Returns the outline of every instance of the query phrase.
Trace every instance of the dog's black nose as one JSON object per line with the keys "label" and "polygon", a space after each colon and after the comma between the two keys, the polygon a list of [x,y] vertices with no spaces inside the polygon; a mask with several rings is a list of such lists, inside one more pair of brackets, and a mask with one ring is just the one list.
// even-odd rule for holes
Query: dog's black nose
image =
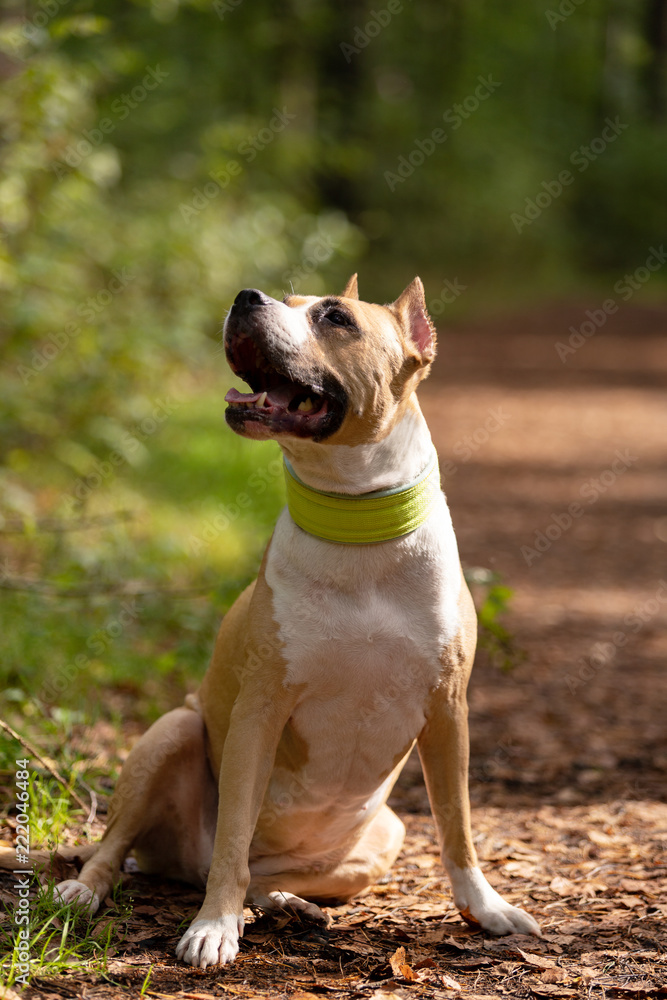
{"label": "dog's black nose", "polygon": [[237,296],[232,307],[239,312],[246,312],[255,307],[270,305],[273,300],[258,289],[243,289]]}

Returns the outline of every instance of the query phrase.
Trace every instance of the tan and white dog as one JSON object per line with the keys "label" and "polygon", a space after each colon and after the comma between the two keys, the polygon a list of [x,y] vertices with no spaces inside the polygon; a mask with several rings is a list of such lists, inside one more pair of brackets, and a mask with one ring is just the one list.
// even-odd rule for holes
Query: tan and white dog
{"label": "tan and white dog", "polygon": [[[300,528],[286,507],[280,515],[257,579],[238,599],[222,623],[210,667],[196,696],[158,720],[131,751],[113,798],[106,835],[76,880],[63,881],[57,890],[62,900],[99,907],[131,850],[141,870],[207,887],[203,906],[177,946],[178,957],[198,968],[231,962],[237,954],[245,904],[269,911],[290,909],[315,920],[329,922],[316,903],[343,902],[376,882],[395,861],[404,839],[404,826],[385,801],[416,740],[455,903],[466,919],[494,933],[541,933],[533,917],[506,902],[487,882],[478,865],[470,831],[466,689],[476,643],[476,615],[462,574],[449,511],[437,481],[417,527],[384,541],[339,543]],[[433,445],[414,392],[433,361],[435,334],[418,277],[391,306],[359,302],[355,274],[341,296],[272,298],[252,288],[239,293],[225,323],[225,348],[231,368],[251,386],[251,393],[228,392],[227,424],[240,435],[278,441],[295,481],[311,496],[342,496],[354,519],[355,501],[378,491],[390,496],[419,481],[433,462]]]}

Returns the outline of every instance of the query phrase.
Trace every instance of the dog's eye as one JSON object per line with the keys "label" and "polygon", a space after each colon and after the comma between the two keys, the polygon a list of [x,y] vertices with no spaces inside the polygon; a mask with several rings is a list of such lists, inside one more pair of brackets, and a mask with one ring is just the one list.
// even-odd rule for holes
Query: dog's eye
{"label": "dog's eye", "polygon": [[350,320],[342,311],[335,309],[326,313],[325,318],[328,321],[338,326],[350,326]]}

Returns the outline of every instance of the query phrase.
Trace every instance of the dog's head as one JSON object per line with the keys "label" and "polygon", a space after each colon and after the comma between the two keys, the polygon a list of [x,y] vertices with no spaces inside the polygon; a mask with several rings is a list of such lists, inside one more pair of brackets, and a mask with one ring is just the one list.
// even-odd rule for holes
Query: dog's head
{"label": "dog's head", "polygon": [[258,439],[289,437],[349,445],[378,441],[391,430],[418,384],[427,373],[435,353],[435,330],[426,308],[422,281],[416,277],[394,303],[385,306],[359,301],[355,274],[341,295],[320,297],[289,295],[281,302],[253,288],[239,292],[224,326],[224,347],[231,369],[250,386],[251,392],[243,394],[232,388],[227,394],[226,422],[236,433]]}

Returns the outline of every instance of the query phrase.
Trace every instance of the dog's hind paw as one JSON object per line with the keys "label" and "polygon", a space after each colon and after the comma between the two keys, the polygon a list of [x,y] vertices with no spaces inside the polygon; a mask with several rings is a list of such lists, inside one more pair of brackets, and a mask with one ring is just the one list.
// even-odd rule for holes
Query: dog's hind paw
{"label": "dog's hind paw", "polygon": [[195,920],[178,943],[176,950],[177,957],[191,966],[204,969],[209,966],[229,964],[233,961],[239,951],[239,936],[243,931],[243,917],[231,914],[214,919],[203,919]]}
{"label": "dog's hind paw", "polygon": [[248,905],[256,906],[268,913],[273,915],[283,913],[293,914],[300,918],[329,927],[332,922],[331,917],[323,911],[316,904],[288,892],[272,891],[265,894],[259,894],[251,893],[247,899]]}
{"label": "dog's hind paw", "polygon": [[539,926],[532,916],[523,910],[509,903],[492,888],[479,868],[461,869],[454,870],[450,868],[449,872],[454,892],[454,900],[464,919],[472,925],[479,926],[495,935],[520,934],[529,934],[541,937],[542,933]]}
{"label": "dog's hind paw", "polygon": [[82,882],[72,879],[59,883],[54,889],[54,896],[56,902],[73,905],[83,910],[87,910],[91,916],[97,911],[100,905],[100,901],[99,897],[95,891],[91,889]]}

